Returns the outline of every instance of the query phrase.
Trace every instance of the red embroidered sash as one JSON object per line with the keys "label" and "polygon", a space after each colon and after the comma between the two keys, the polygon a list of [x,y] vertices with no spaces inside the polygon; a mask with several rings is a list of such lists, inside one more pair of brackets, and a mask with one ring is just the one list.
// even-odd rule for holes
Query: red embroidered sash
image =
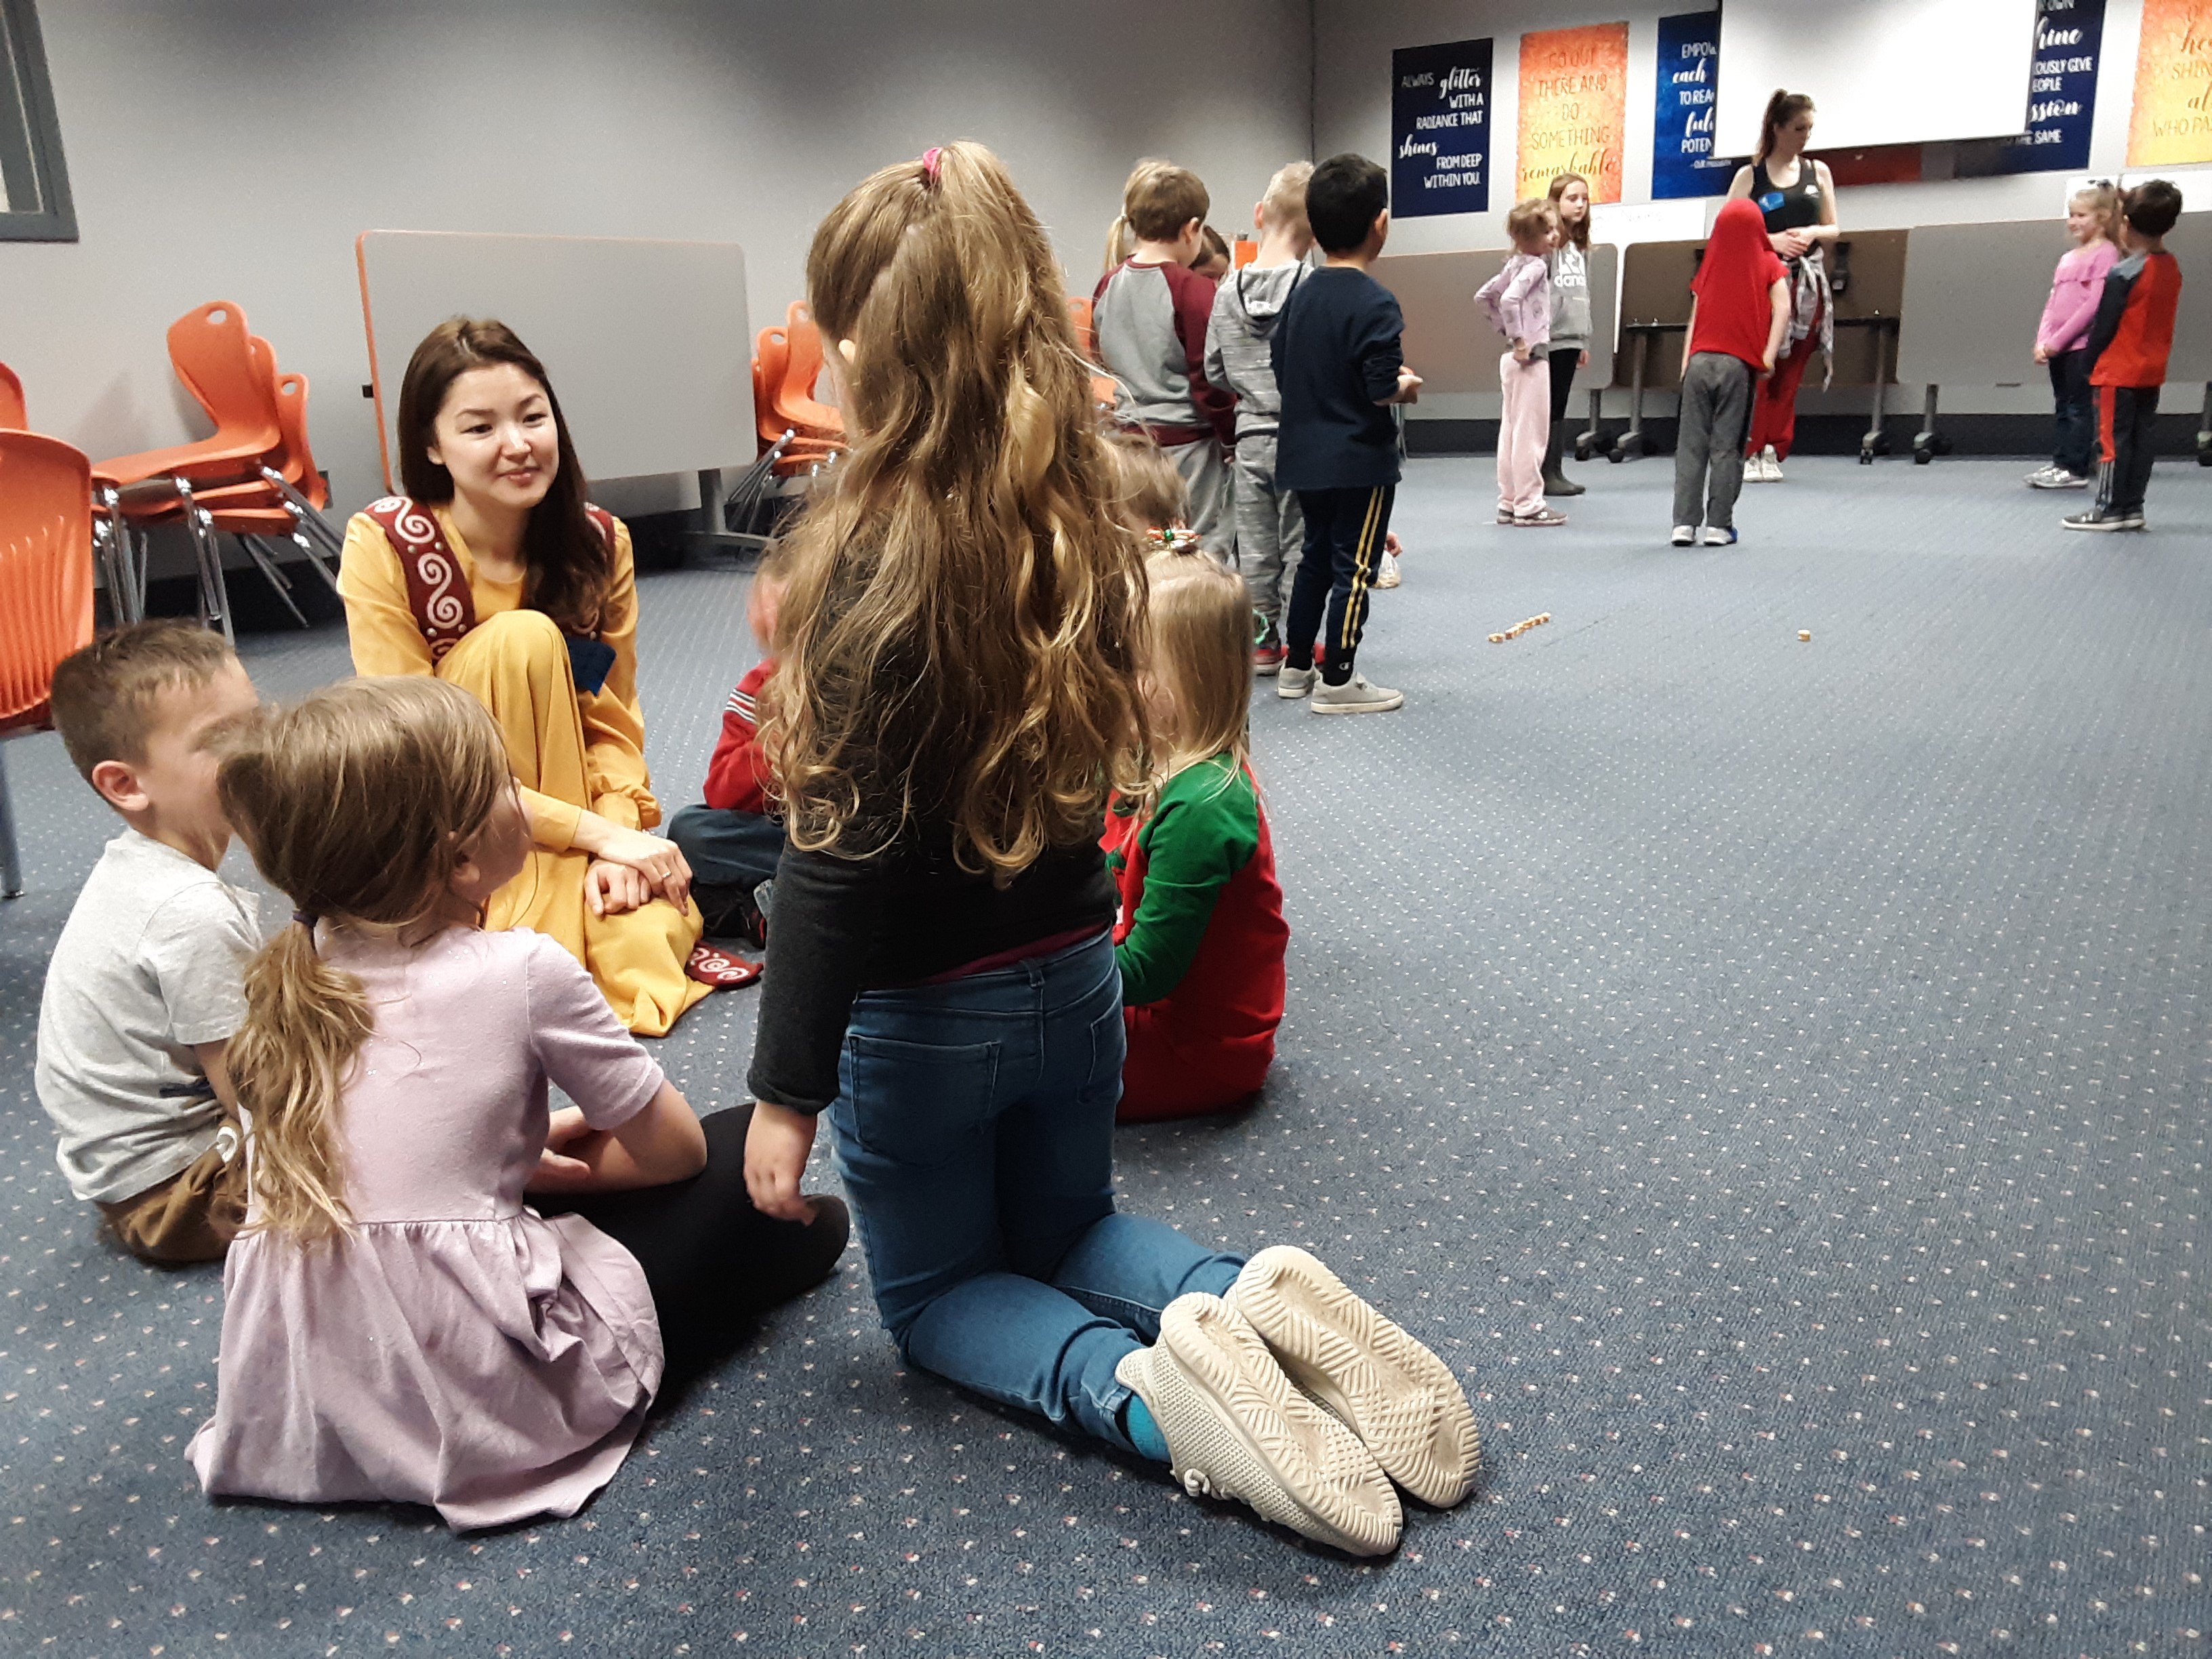
{"label": "red embroidered sash", "polygon": [[[434,514],[409,497],[394,495],[374,501],[364,510],[385,533],[400,562],[406,583],[410,610],[429,647],[434,663],[440,660],[477,624],[472,592]],[[611,561],[615,546],[614,520],[606,512],[587,504],[586,511],[599,531]]]}

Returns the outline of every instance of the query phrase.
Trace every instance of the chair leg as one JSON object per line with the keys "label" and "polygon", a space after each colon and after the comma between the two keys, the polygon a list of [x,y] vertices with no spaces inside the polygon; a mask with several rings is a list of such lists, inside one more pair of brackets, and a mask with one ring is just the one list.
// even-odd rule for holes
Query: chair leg
{"label": "chair leg", "polygon": [[0,900],[11,900],[21,896],[23,890],[19,849],[4,761],[4,744],[0,744]]}
{"label": "chair leg", "polygon": [[239,539],[258,571],[304,630],[311,625],[292,597],[290,583],[258,536],[240,536]]}
{"label": "chair leg", "polygon": [[319,525],[326,533],[328,527],[303,501],[292,499],[289,489],[284,502],[295,522],[292,541],[300,548],[307,562],[335,594],[339,591],[337,574],[325,562],[325,554],[333,558],[337,555],[325,546],[319,547],[314,532]]}
{"label": "chair leg", "polygon": [[173,482],[184,507],[184,520],[194,541],[198,574],[198,616],[202,625],[222,632],[227,642],[234,644],[234,633],[219,550],[208,514],[194,500],[189,482],[180,478]]}

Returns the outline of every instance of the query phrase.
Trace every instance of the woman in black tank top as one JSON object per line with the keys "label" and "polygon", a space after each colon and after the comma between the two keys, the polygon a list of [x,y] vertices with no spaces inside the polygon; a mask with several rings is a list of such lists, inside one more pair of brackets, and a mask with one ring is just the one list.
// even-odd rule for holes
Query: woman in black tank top
{"label": "woman in black tank top", "polygon": [[1728,195],[1749,198],[1761,210],[1771,247],[1789,267],[1794,309],[1783,353],[1774,370],[1756,389],[1747,435],[1746,482],[1778,482],[1794,440],[1796,394],[1814,351],[1827,351],[1832,337],[1832,307],[1826,264],[1826,251],[1839,234],[1832,176],[1826,165],[1803,155],[1814,125],[1814,108],[1810,95],[1777,90],[1767,106],[1754,161],[1736,173]]}

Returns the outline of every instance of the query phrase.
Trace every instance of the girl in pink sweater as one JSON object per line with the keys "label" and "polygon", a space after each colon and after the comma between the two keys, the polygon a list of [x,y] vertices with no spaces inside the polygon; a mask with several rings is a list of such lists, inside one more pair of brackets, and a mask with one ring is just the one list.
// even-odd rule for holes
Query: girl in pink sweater
{"label": "girl in pink sweater", "polygon": [[2098,184],[2076,191],[2070,200],[2066,225],[2076,246],[2060,258],[2038,332],[2033,356],[2049,368],[2055,403],[2055,435],[2052,463],[2027,475],[2027,483],[2037,489],[2080,489],[2087,486],[2093,469],[2095,422],[2085,345],[2107,272],[2119,258],[2114,234],[2118,215],[2118,195],[2111,184]]}

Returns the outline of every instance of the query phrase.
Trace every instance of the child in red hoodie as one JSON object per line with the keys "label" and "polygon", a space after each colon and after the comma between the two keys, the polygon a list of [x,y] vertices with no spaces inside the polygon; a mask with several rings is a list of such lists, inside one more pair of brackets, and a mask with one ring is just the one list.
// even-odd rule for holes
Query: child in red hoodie
{"label": "child in red hoodie", "polygon": [[[740,678],[726,704],[721,733],[710,762],[703,790],[704,804],[683,807],[670,821],[666,833],[680,848],[693,872],[692,896],[700,907],[708,938],[743,937],[764,945],[768,896],[783,849],[786,831],[773,802],[773,787],[758,745],[757,702],[777,665],[773,658],[764,658]],[[748,625],[763,646],[772,635],[785,576],[780,547],[768,553],[755,575],[748,605]]]}
{"label": "child in red hoodie", "polygon": [[1266,817],[1247,760],[1251,609],[1241,580],[1196,550],[1156,555],[1151,562],[1152,664],[1146,678],[1151,716],[1166,754],[1146,799],[1116,799],[1102,839],[1121,899],[1113,939],[1121,974],[1127,1048],[1119,1121],[1147,1121],[1216,1113],[1246,1103],[1260,1088],[1273,1060],[1274,1033],[1284,1013],[1287,932]]}

